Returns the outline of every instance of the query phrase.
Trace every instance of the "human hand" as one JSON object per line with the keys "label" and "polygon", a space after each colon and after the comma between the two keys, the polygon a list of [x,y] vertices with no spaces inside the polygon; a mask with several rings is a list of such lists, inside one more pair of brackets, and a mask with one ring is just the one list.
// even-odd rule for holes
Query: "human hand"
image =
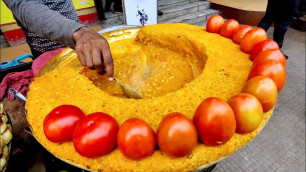
{"label": "human hand", "polygon": [[96,69],[96,71],[100,74],[104,74],[106,69],[106,72],[108,76],[110,81],[113,81],[114,69],[113,61],[112,57],[107,40],[105,39],[100,35],[94,31],[86,27],[82,27],[82,28],[73,33],[73,39],[74,39],[76,43],[75,50],[78,56],[78,58],[81,64],[91,69]]}

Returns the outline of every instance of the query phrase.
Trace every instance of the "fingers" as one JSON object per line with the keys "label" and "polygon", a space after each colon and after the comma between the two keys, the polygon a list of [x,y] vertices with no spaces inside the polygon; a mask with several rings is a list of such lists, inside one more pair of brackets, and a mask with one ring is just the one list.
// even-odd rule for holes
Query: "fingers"
{"label": "fingers", "polygon": [[93,70],[94,68],[92,56],[92,47],[90,45],[86,44],[84,46],[85,49],[83,49],[84,56],[85,58],[86,66],[91,69]]}
{"label": "fingers", "polygon": [[99,74],[104,74],[104,72],[105,68],[110,81],[114,80],[113,79],[114,71],[114,66],[112,56],[110,51],[108,42],[105,39],[95,32],[85,27],[77,31],[73,34],[73,39],[75,40],[76,44],[75,49],[78,56],[79,60],[82,65],[87,67],[91,69],[96,69]]}
{"label": "fingers", "polygon": [[93,45],[94,47],[92,51],[92,54],[93,64],[98,74],[102,74],[102,76],[105,72],[104,71],[104,67],[102,61],[101,51],[99,47],[100,46],[98,46],[95,44]]}
{"label": "fingers", "polygon": [[101,50],[102,50],[103,58],[103,62],[105,66],[109,79],[112,80],[113,78],[114,72],[114,68],[113,59],[110,51],[108,42],[104,39],[102,40],[104,40],[100,46]]}
{"label": "fingers", "polygon": [[[79,46],[81,45],[76,45],[75,50],[78,56],[78,58],[82,66],[85,66],[91,69],[94,69],[92,57],[90,50],[91,50],[91,48],[87,46],[89,45],[85,45]],[[85,47],[87,48],[84,48]]]}
{"label": "fingers", "polygon": [[86,66],[85,58],[83,52],[82,54],[82,50],[79,45],[76,45],[75,50],[79,60],[82,66]]}
{"label": "fingers", "polygon": [[82,65],[87,67],[91,69],[92,70],[96,69],[98,74],[105,74],[106,69],[105,71],[104,69],[105,67],[102,55],[101,45],[100,41],[91,41],[87,43],[82,45],[82,48],[79,49],[77,45],[76,48],[76,52],[78,55],[79,60]]}

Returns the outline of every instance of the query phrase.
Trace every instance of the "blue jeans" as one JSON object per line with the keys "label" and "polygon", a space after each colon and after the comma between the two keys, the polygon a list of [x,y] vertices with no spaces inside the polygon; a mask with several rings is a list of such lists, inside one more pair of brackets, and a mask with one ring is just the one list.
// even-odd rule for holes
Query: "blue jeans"
{"label": "blue jeans", "polygon": [[258,25],[258,27],[260,27],[267,31],[274,21],[275,29],[274,27],[273,39],[276,43],[277,42],[280,48],[282,47],[285,34],[291,23],[293,19],[294,12],[296,11],[299,4],[299,0],[268,0],[268,3],[265,16],[262,19]]}

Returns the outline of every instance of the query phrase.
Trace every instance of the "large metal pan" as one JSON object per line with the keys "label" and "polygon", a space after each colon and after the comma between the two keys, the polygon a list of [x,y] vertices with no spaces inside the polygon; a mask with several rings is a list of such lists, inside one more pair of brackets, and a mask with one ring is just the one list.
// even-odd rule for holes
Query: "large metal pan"
{"label": "large metal pan", "polygon": [[[81,65],[78,60],[77,56],[73,50],[69,48],[66,48],[57,55],[50,60],[40,71],[37,75],[37,77],[39,77],[52,70],[57,68],[61,68],[66,66],[77,67],[81,67]],[[102,30],[97,33],[99,33],[107,39],[110,43],[115,41],[124,39],[133,38],[135,37],[140,27],[130,26],[118,26],[116,27]],[[204,164],[196,170],[202,170],[211,166],[225,159],[231,155],[227,155],[229,156],[224,156],[215,161]],[[60,158],[62,157],[56,157],[58,158],[65,162],[75,166],[86,170],[91,170],[83,166],[75,163],[65,159]],[[264,128],[264,124],[260,129]],[[269,121],[267,120],[265,124]],[[269,117],[270,119],[270,114]]]}

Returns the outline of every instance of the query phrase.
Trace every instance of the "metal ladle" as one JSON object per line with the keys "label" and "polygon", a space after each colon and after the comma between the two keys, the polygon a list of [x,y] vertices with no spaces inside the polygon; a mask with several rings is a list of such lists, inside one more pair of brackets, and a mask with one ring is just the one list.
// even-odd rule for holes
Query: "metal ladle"
{"label": "metal ladle", "polygon": [[141,95],[131,88],[127,86],[122,84],[114,77],[115,82],[120,86],[124,94],[129,98],[138,99],[142,99]]}
{"label": "metal ladle", "polygon": [[[129,98],[138,99],[142,99],[142,96],[133,89],[125,85],[121,84],[121,83],[117,78],[113,77],[115,81],[121,88],[124,94]],[[104,73],[106,73],[105,67],[104,69]]]}
{"label": "metal ladle", "polygon": [[[124,94],[130,98],[137,99],[142,99],[141,95],[131,88],[126,86],[122,84],[114,77],[114,79],[116,82],[121,88]],[[151,74],[151,73],[148,68],[147,62],[147,58],[145,54],[143,57],[144,63],[144,64],[145,71],[144,76],[146,80]]]}

